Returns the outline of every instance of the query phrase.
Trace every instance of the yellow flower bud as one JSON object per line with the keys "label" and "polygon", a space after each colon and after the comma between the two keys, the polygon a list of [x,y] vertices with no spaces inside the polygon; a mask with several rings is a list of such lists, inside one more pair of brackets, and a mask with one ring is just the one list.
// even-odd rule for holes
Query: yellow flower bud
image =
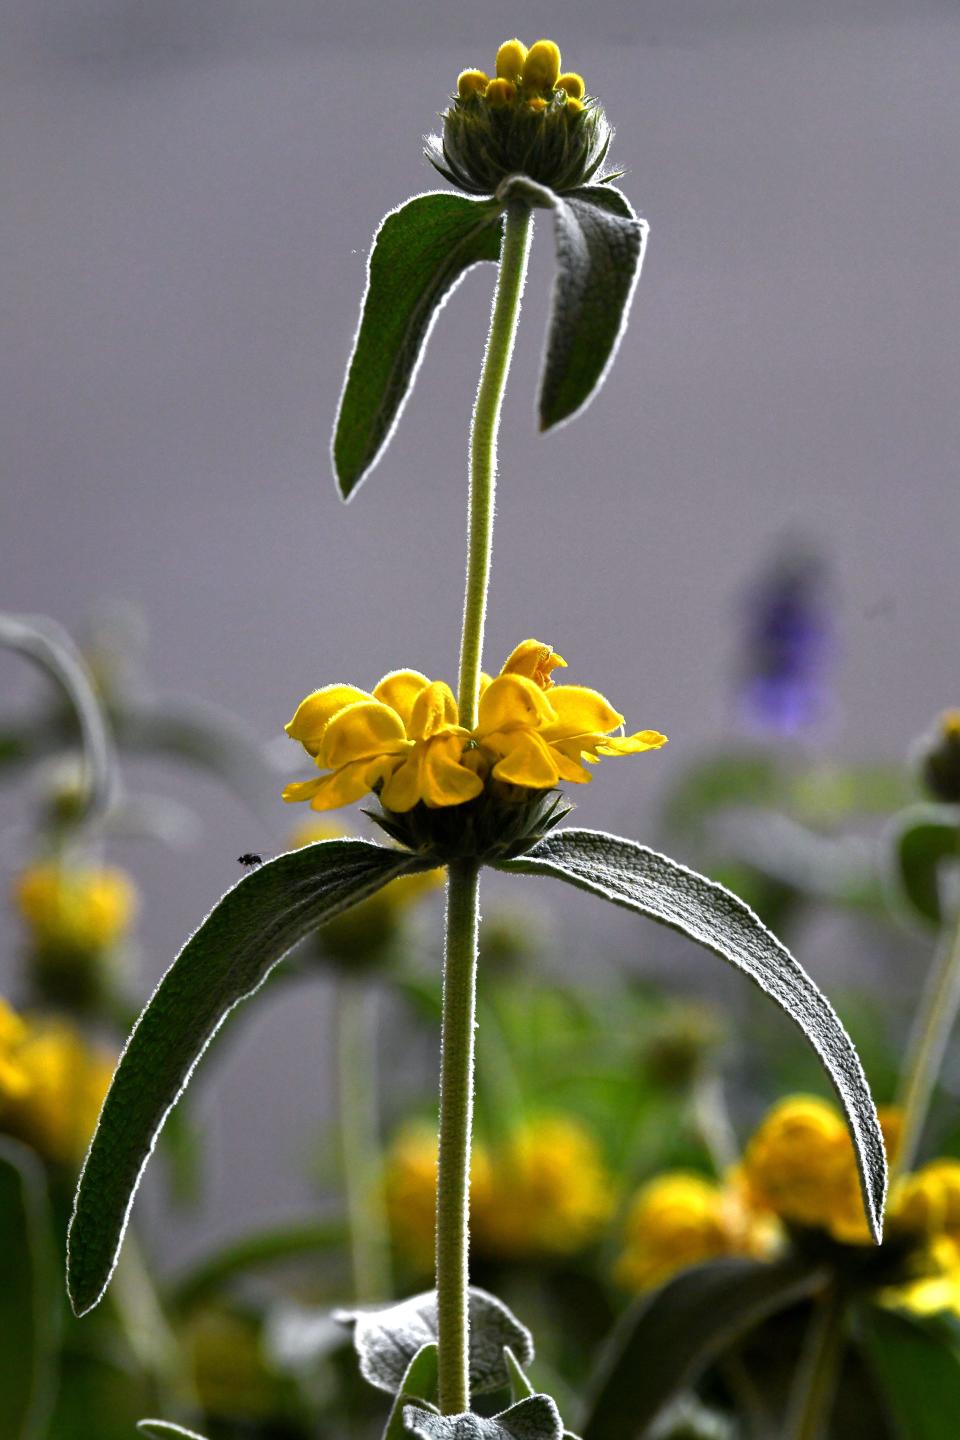
{"label": "yellow flower bud", "polygon": [[485,98],[490,105],[496,108],[505,106],[514,100],[517,88],[508,79],[498,78],[491,81],[486,91]]}
{"label": "yellow flower bud", "polygon": [[524,88],[530,91],[554,90],[560,74],[561,57],[559,48],[554,42],[547,40],[540,40],[531,47],[524,60],[522,74]]}
{"label": "yellow flower bud", "polygon": [[461,71],[457,83],[457,92],[460,100],[466,100],[476,96],[483,96],[490,82],[490,78],[483,71],[472,69]]}
{"label": "yellow flower bud", "polygon": [[581,113],[584,109],[582,101],[574,97],[568,97],[564,106],[564,112],[571,118]]}
{"label": "yellow flower bud", "polygon": [[539,113],[546,110],[548,102],[542,96],[535,96],[527,100],[528,108],[533,111]]}
{"label": "yellow flower bud", "polygon": [[496,60],[496,76],[516,83],[520,79],[527,54],[527,47],[515,38],[502,44],[498,50]]}
{"label": "yellow flower bud", "polygon": [[585,84],[583,78],[575,72],[567,72],[558,77],[555,88],[565,91],[568,97],[579,101],[583,99],[585,92]]}

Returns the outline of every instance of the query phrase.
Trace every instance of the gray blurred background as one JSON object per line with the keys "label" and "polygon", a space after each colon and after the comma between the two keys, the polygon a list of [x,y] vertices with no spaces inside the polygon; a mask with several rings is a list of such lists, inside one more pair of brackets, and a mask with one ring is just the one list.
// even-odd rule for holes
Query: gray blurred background
{"label": "gray blurred background", "polygon": [[[570,662],[569,678],[602,688],[635,727],[661,727],[671,738],[666,752],[608,765],[580,802],[578,821],[644,838],[675,769],[734,733],[730,686],[741,590],[786,531],[821,545],[839,580],[843,652],[829,743],[837,756],[899,756],[942,706],[957,701],[958,560],[960,119],[960,14],[953,0],[667,0],[451,4],[283,0],[4,0],[0,154],[3,178],[2,607],[49,613],[75,629],[101,600],[134,601],[150,623],[149,668],[157,690],[222,702],[269,739],[311,687],[337,679],[368,685],[399,664],[454,678],[462,581],[466,434],[490,302],[492,270],[473,271],[442,316],[390,453],[349,508],[335,498],[327,446],[375,225],[387,209],[436,181],[419,150],[461,67],[489,67],[502,38],[553,36],[618,129],[613,156],[652,235],[630,327],[605,391],[580,420],[548,438],[535,433],[533,403],[552,274],[552,234],[540,219],[504,425],[488,651],[491,667],[528,633],[553,642]],[[164,1227],[169,1253],[186,1254],[212,1235],[306,1210],[313,1194],[299,1155],[328,1091],[328,998],[322,985],[267,1004],[239,1038],[201,1104],[214,1144],[211,1182],[201,1216]],[[272,832],[210,780],[141,765],[132,778],[192,804],[203,818],[203,839],[188,853],[131,845],[124,856],[143,889],[144,978],[155,980],[213,899],[236,878],[236,854],[280,847],[292,813],[277,803]],[[598,943],[654,961],[659,937],[592,902],[569,907],[568,949],[592,958]],[[3,885],[19,860],[29,797],[20,786],[0,793]],[[29,704],[40,686],[18,660],[0,655],[3,704]],[[839,957],[813,942],[801,958],[828,989]]]}

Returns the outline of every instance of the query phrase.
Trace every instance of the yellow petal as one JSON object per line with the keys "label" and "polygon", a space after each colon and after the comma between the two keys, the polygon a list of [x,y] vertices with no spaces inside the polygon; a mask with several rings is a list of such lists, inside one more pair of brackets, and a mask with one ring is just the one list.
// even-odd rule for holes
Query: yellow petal
{"label": "yellow petal", "polygon": [[420,771],[421,747],[417,746],[394,771],[384,785],[380,795],[381,802],[386,809],[399,813],[403,813],[413,808],[420,801]]}
{"label": "yellow petal", "polygon": [[574,741],[548,742],[551,755],[557,768],[560,779],[572,783],[582,784],[591,782],[592,777],[581,763],[582,743],[579,739]]}
{"label": "yellow petal", "polygon": [[389,706],[399,714],[406,728],[409,729],[412,709],[415,701],[420,692],[430,684],[429,678],[416,670],[399,670],[390,673],[383,677],[374,688],[373,693],[374,698]]}
{"label": "yellow petal", "polygon": [[510,729],[523,728],[532,729],[551,724],[557,717],[551,702],[534,682],[520,675],[501,675],[493,681],[479,699],[477,736]]}
{"label": "yellow petal", "polygon": [[449,686],[443,682],[437,681],[431,683],[417,695],[412,711],[408,732],[415,739],[424,740],[460,724],[457,703]]}
{"label": "yellow petal", "polygon": [[533,681],[543,689],[551,688],[555,683],[550,676],[553,669],[566,667],[566,661],[548,645],[531,638],[520,643],[510,655],[501,670],[501,675],[512,674],[519,674]]}
{"label": "yellow petal", "polygon": [[436,808],[463,803],[476,797],[483,790],[483,782],[475,772],[460,763],[465,741],[463,736],[449,735],[434,738],[425,746],[420,765],[420,784],[422,797],[427,805]]}
{"label": "yellow petal", "polygon": [[561,58],[559,49],[554,42],[547,40],[540,40],[530,47],[523,64],[523,81],[525,88],[532,91],[549,90],[556,85],[561,70]]}
{"label": "yellow petal", "polygon": [[328,777],[320,777],[304,782],[294,782],[287,785],[283,791],[282,798],[286,803],[294,803],[310,799],[314,796]]}
{"label": "yellow petal", "polygon": [[321,779],[311,804],[313,810],[324,811],[351,804],[363,797],[396,763],[396,758],[387,756],[359,760],[343,766],[332,774]]}
{"label": "yellow petal", "polygon": [[505,742],[503,758],[495,765],[492,773],[495,778],[506,782],[539,789],[547,789],[557,784],[559,777],[558,770],[550,751],[537,735],[527,731],[515,731],[498,739]]}
{"label": "yellow petal", "polygon": [[557,722],[548,728],[546,739],[552,742],[556,739],[572,738],[578,735],[602,735],[622,724],[623,718],[600,693],[587,687],[568,685],[560,685],[551,692],[550,700],[557,714]]}
{"label": "yellow petal", "polygon": [[667,743],[667,737],[659,732],[651,730],[643,730],[631,736],[619,737],[606,737],[596,747],[596,752],[600,755],[615,755],[637,753],[660,748]]}
{"label": "yellow petal", "polygon": [[496,60],[496,77],[514,81],[520,77],[527,54],[527,47],[521,42],[515,38],[503,43],[498,50]]}
{"label": "yellow petal", "polygon": [[372,698],[368,693],[352,686],[333,684],[313,692],[300,703],[292,719],[285,728],[288,735],[302,745],[314,757],[320,748],[326,726],[337,713],[349,705]]}
{"label": "yellow petal", "polygon": [[326,727],[318,762],[326,768],[337,769],[354,761],[379,755],[397,753],[409,745],[402,721],[394,710],[378,701],[371,699],[348,706],[337,714]]}

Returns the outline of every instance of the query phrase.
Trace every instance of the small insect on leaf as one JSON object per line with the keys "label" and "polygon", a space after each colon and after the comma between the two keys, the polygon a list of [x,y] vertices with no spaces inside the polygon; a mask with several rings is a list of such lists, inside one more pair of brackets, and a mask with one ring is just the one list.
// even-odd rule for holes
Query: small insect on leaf
{"label": "small insect on leaf", "polygon": [[237,857],[237,862],[247,869],[253,869],[263,865],[263,856],[254,852],[245,852]]}

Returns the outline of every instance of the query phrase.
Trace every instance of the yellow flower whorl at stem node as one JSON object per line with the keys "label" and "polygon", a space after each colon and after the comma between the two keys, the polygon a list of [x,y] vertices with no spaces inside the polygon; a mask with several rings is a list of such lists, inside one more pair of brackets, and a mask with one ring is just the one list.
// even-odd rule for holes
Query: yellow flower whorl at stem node
{"label": "yellow flower whorl at stem node", "polygon": [[638,1291],[654,1288],[679,1271],[699,1263],[725,1255],[769,1255],[782,1241],[776,1225],[751,1211],[736,1183],[721,1184],[694,1173],[678,1171],[665,1173],[641,1187],[631,1203],[626,1222],[626,1245],[615,1267],[615,1278],[627,1289]]}
{"label": "yellow flower whorl at stem node", "polygon": [[87,1147],[112,1074],[114,1057],[90,1047],[79,1032],[63,1021],[34,1021],[17,1015],[0,998],[0,1131],[27,1143],[51,1163],[71,1166],[79,1163]]}
{"label": "yellow flower whorl at stem node", "polygon": [[499,47],[496,58],[495,72],[497,77],[509,80],[516,84],[521,78],[526,57],[528,52],[525,45],[515,38],[505,42]]}
{"label": "yellow flower whorl at stem node", "polygon": [[137,908],[137,892],[128,876],[117,868],[68,867],[45,861],[28,866],[15,881],[13,891],[14,903],[36,946],[78,952],[101,951],[111,948],[121,940],[128,930]]}
{"label": "yellow flower whorl at stem node", "polygon": [[[450,858],[518,854],[560,818],[551,794],[562,780],[582,785],[592,778],[588,768],[604,757],[638,753],[664,746],[667,737],[651,729],[623,736],[623,718],[600,693],[584,686],[554,684],[550,672],[566,663],[550,647],[530,638],[515,649],[496,678],[483,677],[476,727],[471,731],[460,725],[457,702],[448,686],[413,670],[390,672],[369,693],[349,685],[328,685],[306,697],[285,730],[305,747],[322,774],[313,780],[287,785],[283,797],[287,802],[308,801],[316,811],[336,809],[374,792],[384,810],[377,822],[403,845],[445,864]],[[452,824],[443,822],[442,811],[456,810]]]}
{"label": "yellow flower whorl at stem node", "polygon": [[[616,1205],[611,1180],[594,1137],[576,1117],[547,1113],[525,1121],[496,1146],[474,1145],[471,1166],[471,1246],[475,1255],[495,1259],[539,1258],[577,1253],[598,1238]],[[416,1268],[427,1270],[432,1263],[436,1202],[437,1141],[435,1132],[424,1125],[403,1130],[390,1148],[385,1174],[385,1196],[395,1243]]]}
{"label": "yellow flower whorl at stem node", "polygon": [[524,87],[528,92],[553,90],[556,86],[559,78],[561,65],[561,56],[559,48],[554,42],[547,40],[540,40],[530,47],[523,61],[522,75]]}
{"label": "yellow flower whorl at stem node", "polygon": [[486,91],[491,79],[483,71],[472,69],[461,71],[457,83],[457,93],[460,99],[465,100],[475,96],[482,96]]}
{"label": "yellow flower whorl at stem node", "polygon": [[920,743],[920,759],[922,778],[927,789],[933,798],[948,804],[960,804],[960,709],[950,709],[942,714],[932,734]]}
{"label": "yellow flower whorl at stem node", "polygon": [[529,50],[516,38],[501,44],[496,58],[495,77],[488,82],[484,71],[461,71],[452,105],[443,114],[443,136],[428,136],[425,153],[432,164],[448,181],[471,194],[493,194],[506,177],[521,174],[562,194],[598,179],[613,134],[597,101],[586,99],[584,79],[574,72],[560,73],[560,50],[551,40],[540,40]]}
{"label": "yellow flower whorl at stem node", "polygon": [[564,91],[569,99],[582,100],[585,94],[585,83],[582,76],[573,72],[569,72],[559,76],[555,87]]}

